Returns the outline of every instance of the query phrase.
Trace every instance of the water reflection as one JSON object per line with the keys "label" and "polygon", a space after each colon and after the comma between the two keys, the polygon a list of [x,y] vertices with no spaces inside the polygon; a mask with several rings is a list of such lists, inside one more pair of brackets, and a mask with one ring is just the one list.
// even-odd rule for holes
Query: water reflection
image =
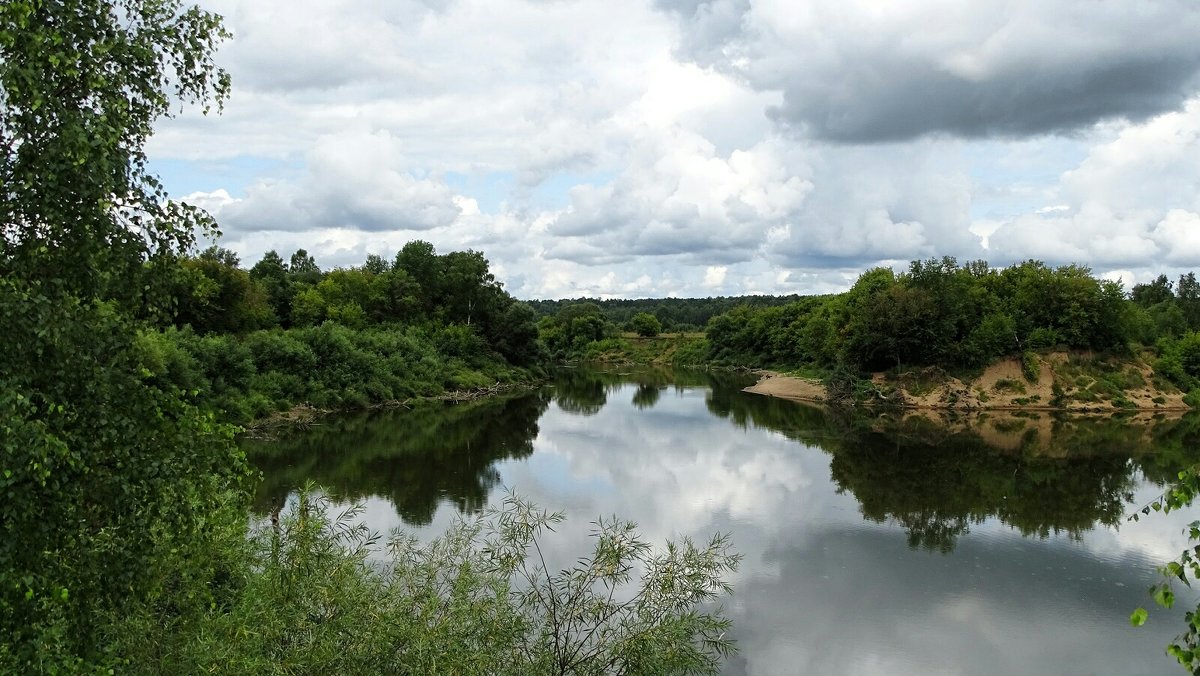
{"label": "water reflection", "polygon": [[[546,543],[546,557],[568,563],[588,546],[586,522],[604,513],[636,519],[649,539],[727,531],[746,558],[729,607],[742,654],[725,666],[729,674],[830,673],[873,674],[1174,673],[1161,648],[1183,625],[1180,613],[1157,612],[1147,627],[1133,631],[1126,620],[1131,609],[1144,604],[1155,565],[1178,553],[1186,541],[1180,529],[1195,516],[1182,512],[1128,524],[1123,513],[1153,496],[1180,467],[1197,460],[1200,424],[1193,415],[1172,420],[1142,416],[1089,420],[1007,414],[954,419],[926,415],[874,416],[837,413],[740,392],[748,378],[699,372],[567,369],[544,391],[504,400],[331,419],[314,433],[250,449],[267,478],[259,509],[271,509],[307,477],[351,500],[377,495],[367,513],[394,512],[408,524],[429,524],[437,532],[458,512],[479,509],[505,484],[544,506],[568,511],[568,525]],[[382,520],[371,526],[383,531],[397,522]]]}
{"label": "water reflection", "polygon": [[1097,525],[1116,525],[1122,522],[1139,474],[1158,483],[1169,480],[1181,468],[1200,460],[1200,417],[1126,416],[1071,418],[1042,413],[1007,412],[953,417],[928,412],[876,416],[852,411],[835,411],[762,397],[751,399],[739,393],[715,390],[706,402],[710,411],[743,427],[754,426],[775,431],[831,454],[831,475],[838,488],[857,497],[863,517],[874,522],[894,521],[905,528],[910,546],[949,552],[972,525],[994,517],[1027,536],[1045,537],[1062,532],[1076,538]]}
{"label": "water reflection", "polygon": [[372,496],[388,498],[409,525],[427,525],[442,498],[466,512],[480,509],[500,482],[496,462],[528,457],[550,401],[567,414],[594,417],[608,404],[610,394],[626,387],[633,408],[643,411],[657,406],[664,392],[704,389],[706,411],[743,429],[770,430],[830,454],[830,475],[838,491],[854,495],[865,520],[901,524],[912,547],[948,552],[973,525],[993,517],[1031,537],[1063,533],[1076,537],[1098,525],[1115,525],[1121,522],[1139,475],[1162,484],[1185,465],[1200,460],[1200,417],[1130,417],[1067,419],[1044,413],[1011,413],[942,419],[933,414],[877,415],[824,409],[740,392],[749,377],[701,371],[672,372],[665,369],[604,370],[577,368],[559,370],[551,388],[523,395],[460,404],[326,418],[316,427],[273,442],[246,441],[246,449],[265,476],[255,506],[260,513],[278,508],[295,488],[309,478],[337,496],[352,500]]}
{"label": "water reflection", "polygon": [[247,440],[244,445],[255,466],[262,470],[264,480],[257,493],[254,508],[260,514],[280,508],[292,491],[310,479],[334,496],[351,501],[377,495],[391,501],[404,521],[412,526],[429,524],[440,500],[448,500],[461,511],[476,511],[483,507],[501,479],[495,465],[500,460],[524,458],[533,452],[532,440],[538,435],[538,421],[549,405],[549,397],[545,392],[456,404],[434,405],[413,409],[326,417],[317,426],[271,442]]}

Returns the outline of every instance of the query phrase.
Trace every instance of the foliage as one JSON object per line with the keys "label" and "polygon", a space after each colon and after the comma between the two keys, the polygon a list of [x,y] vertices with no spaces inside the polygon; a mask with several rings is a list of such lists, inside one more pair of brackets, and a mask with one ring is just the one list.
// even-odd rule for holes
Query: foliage
{"label": "foliage", "polygon": [[[1156,604],[1168,609],[1173,608],[1175,601],[1174,585],[1177,581],[1191,588],[1191,580],[1200,579],[1200,545],[1183,550],[1178,558],[1159,568],[1163,581],[1150,587],[1150,592]],[[1200,465],[1196,465],[1177,474],[1177,482],[1163,494],[1140,510],[1141,515],[1148,515],[1151,511],[1167,513],[1190,506],[1200,490]],[[1185,613],[1186,629],[1167,648],[1167,652],[1178,660],[1181,666],[1193,674],[1200,673],[1200,604],[1194,609]],[[1133,626],[1141,626],[1149,616],[1145,608],[1138,608],[1131,614],[1130,621]],[[1194,521],[1189,524],[1187,532],[1190,541],[1200,543],[1200,521]],[[1129,519],[1137,521],[1140,514],[1135,513]]]}
{"label": "foliage", "polygon": [[69,4],[11,0],[0,5],[0,179],[5,187],[0,193],[0,272],[81,297],[115,298],[133,307],[145,301],[156,267],[190,245],[194,231],[212,225],[203,212],[168,200],[158,180],[148,173],[144,147],[155,121],[182,103],[221,104],[229,89],[229,77],[211,61],[217,44],[227,36],[217,16],[174,0],[80,0]]}
{"label": "foliage", "polygon": [[589,303],[599,307],[606,321],[619,326],[627,325],[637,313],[648,313],[660,320],[665,332],[688,332],[702,330],[712,317],[725,313],[740,305],[762,308],[785,305],[801,300],[801,296],[757,296],[690,298],[637,299],[600,299],[586,298],[555,300],[534,300],[528,301],[539,318],[553,316],[569,305]]}
{"label": "foliage", "polygon": [[242,335],[213,334],[200,335],[188,329],[144,332],[140,339],[154,357],[147,361],[147,375],[158,383],[194,393],[194,400],[204,408],[216,412],[225,420],[244,423],[302,403],[324,409],[350,409],[508,383],[528,382],[541,371],[514,367],[483,344],[482,339],[467,326],[377,326],[355,330],[331,321],[315,327],[264,330]]}
{"label": "foliage", "polygon": [[1136,330],[1142,330],[1153,321],[1135,315],[1118,284],[1094,278],[1087,268],[1072,265],[1052,269],[1035,260],[996,270],[981,260],[961,265],[949,257],[912,262],[907,271],[898,275],[886,267],[865,271],[848,292],[835,296],[805,298],[786,305],[763,308],[741,306],[710,319],[707,329],[711,359],[721,365],[838,368],[857,373],[909,366],[938,366],[949,369],[980,367],[1001,356],[1054,346],[1103,351],[1123,350]]}
{"label": "foliage", "polygon": [[198,402],[230,421],[245,422],[299,404],[340,410],[530,379],[544,357],[532,309],[508,296],[488,271],[488,261],[478,252],[454,252],[440,257],[428,242],[407,243],[392,264],[373,254],[362,266],[322,272],[308,253],[298,249],[287,263],[273,250],[246,272],[232,252],[213,246],[194,258],[182,257],[166,268],[171,273],[170,300],[176,309],[171,326],[162,326],[159,334],[144,333],[141,339],[158,356],[148,368],[157,380],[197,394]]}
{"label": "foliage", "polygon": [[1177,339],[1163,338],[1158,345],[1160,356],[1154,365],[1155,371],[1165,376],[1183,390],[1191,390],[1200,385],[1200,333],[1188,332]]}
{"label": "foliage", "polygon": [[643,312],[635,315],[630,321],[629,325],[632,331],[643,337],[653,337],[658,335],[662,330],[662,325],[654,315]]}
{"label": "foliage", "polygon": [[685,540],[656,551],[637,534],[634,524],[605,519],[595,522],[593,552],[554,575],[543,554],[545,537],[562,519],[512,495],[485,517],[461,521],[427,544],[397,532],[389,539],[387,566],[372,561],[378,539],[358,523],[358,507],[330,518],[330,504],[308,488],[275,528],[261,528],[252,542],[253,564],[242,569],[244,591],[226,607],[213,609],[188,625],[171,625],[158,637],[159,618],[148,612],[129,618],[115,638],[122,652],[140,657],[129,665],[131,672],[170,673],[218,670],[242,673],[485,673],[503,674],[716,673],[720,659],[734,648],[725,634],[730,622],[719,611],[700,608],[731,591],[722,578],[737,567],[740,557],[729,550],[728,537],[718,535],[702,547]]}
{"label": "foliage", "polygon": [[582,356],[587,350],[590,344],[603,339],[615,333],[614,327],[606,320],[600,307],[593,303],[568,304],[552,317],[543,317],[538,324],[539,336],[552,356],[562,359]]}
{"label": "foliage", "polygon": [[127,312],[159,315],[176,256],[212,223],[202,212],[168,201],[158,181],[148,173],[144,145],[156,120],[181,104],[220,105],[228,89],[228,77],[212,61],[213,51],[226,35],[217,16],[172,0],[52,3],[16,0],[0,4],[0,283],[0,327],[11,346],[0,355],[0,456],[2,463],[0,522],[0,624],[6,636],[0,647],[0,672],[17,673],[92,670],[112,660],[98,620],[139,604],[163,603],[177,614],[212,602],[225,564],[213,558],[211,543],[240,521],[237,493],[246,466],[227,429],[188,403],[176,388],[147,381],[145,354]]}
{"label": "foliage", "polygon": [[271,250],[247,272],[238,268],[237,256],[213,246],[195,258],[184,258],[175,263],[171,300],[176,308],[173,325],[203,334],[241,334],[258,329],[318,326],[327,321],[356,330],[388,325],[436,327],[447,331],[452,326],[462,326],[513,365],[529,366],[542,360],[533,310],[510,297],[489,271],[489,263],[478,251],[454,252],[439,256],[428,242],[416,241],[406,244],[391,264],[372,254],[362,266],[322,272],[305,250],[296,251],[287,265],[277,253]]}
{"label": "foliage", "polygon": [[174,388],[156,386],[146,380],[145,355],[130,341],[131,329],[107,304],[44,296],[7,280],[0,284],[0,323],[12,345],[0,355],[0,484],[4,497],[0,512],[0,570],[6,571],[0,594],[0,626],[6,627],[6,641],[0,651],[0,672],[80,667],[100,659],[104,648],[96,635],[94,618],[121,607],[128,600],[155,596],[202,566],[222,515],[237,518],[238,505],[226,511],[224,492],[235,488],[246,471],[243,458],[232,442],[232,432],[185,403]]}
{"label": "foliage", "polygon": [[1041,367],[1040,361],[1036,353],[1032,351],[1025,351],[1022,355],[1022,373],[1026,380],[1032,383],[1036,383],[1040,377]]}
{"label": "foliage", "polygon": [[711,350],[711,346],[706,338],[682,340],[675,350],[671,362],[674,366],[694,366],[706,364]]}

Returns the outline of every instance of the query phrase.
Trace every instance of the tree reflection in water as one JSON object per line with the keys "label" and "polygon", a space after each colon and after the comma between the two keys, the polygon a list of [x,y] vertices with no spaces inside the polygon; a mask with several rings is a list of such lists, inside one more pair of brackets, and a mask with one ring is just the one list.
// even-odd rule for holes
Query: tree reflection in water
{"label": "tree reflection in water", "polygon": [[668,389],[705,387],[708,411],[739,426],[769,429],[829,454],[832,479],[839,490],[855,495],[864,519],[902,525],[911,547],[948,552],[973,526],[994,517],[1025,535],[1045,537],[1062,532],[1076,538],[1098,524],[1115,525],[1121,521],[1140,474],[1159,484],[1171,480],[1178,470],[1200,459],[1200,416],[1169,419],[1145,417],[1071,418],[1015,413],[943,418],[933,414],[873,414],[860,411],[838,412],[740,392],[751,380],[744,375],[656,369],[583,368],[559,369],[551,386],[538,392],[453,405],[425,405],[416,409],[329,417],[313,428],[274,442],[245,441],[247,452],[265,476],[255,507],[261,514],[278,508],[295,488],[310,478],[336,498],[352,500],[378,495],[392,501],[402,519],[410,525],[430,524],[440,500],[448,500],[464,513],[480,510],[501,481],[495,463],[530,456],[540,419],[553,401],[565,415],[595,416],[618,389],[631,393],[631,413],[655,407]]}
{"label": "tree reflection in water", "polygon": [[538,430],[537,421],[549,406],[549,393],[532,393],[456,404],[430,404],[408,410],[329,416],[320,420],[318,425],[271,442],[248,440],[243,444],[253,464],[263,472],[264,480],[256,495],[255,511],[261,514],[281,508],[288,495],[307,480],[314,481],[335,498],[356,501],[373,495],[391,499],[403,521],[411,525],[430,524],[440,499],[450,500],[461,512],[476,512],[486,505],[488,494],[501,480],[494,466],[497,461],[530,456]]}
{"label": "tree reflection in water", "polygon": [[958,417],[908,413],[877,415],[860,411],[835,411],[763,397],[714,390],[707,402],[710,412],[739,424],[774,430],[830,454],[831,475],[839,490],[851,492],[859,502],[864,519],[877,522],[893,521],[905,528],[910,547],[949,552],[972,525],[994,517],[1029,537],[1063,533],[1077,538],[1098,524],[1118,525],[1123,519],[1139,474],[1162,485],[1180,469],[1200,460],[1200,417],[1193,415],[1168,420],[1161,417],[1057,417],[1047,413],[1012,413]]}

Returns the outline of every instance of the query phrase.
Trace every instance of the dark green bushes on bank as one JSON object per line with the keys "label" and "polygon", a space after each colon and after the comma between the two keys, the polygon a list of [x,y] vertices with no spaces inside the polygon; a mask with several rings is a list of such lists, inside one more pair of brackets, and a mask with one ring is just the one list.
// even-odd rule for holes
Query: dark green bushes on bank
{"label": "dark green bushes on bank", "polygon": [[906,366],[980,367],[1001,356],[1054,347],[1103,351],[1124,350],[1132,338],[1137,313],[1117,283],[1094,278],[1088,269],[1075,265],[1052,268],[1034,260],[999,270],[979,261],[960,266],[953,258],[914,261],[901,275],[883,268],[866,271],[848,292],[834,296],[807,298],[785,306],[765,308],[740,307],[711,319],[707,331],[713,361],[735,365],[799,367],[811,364],[828,369],[839,365],[862,372]]}
{"label": "dark green bushes on bank", "polygon": [[360,408],[379,403],[436,395],[447,391],[472,389],[532,379],[535,372],[510,365],[471,330],[461,326],[381,326],[355,330],[329,321],[317,327],[258,331],[242,335],[199,335],[187,328],[143,333],[140,339],[151,361],[147,368],[156,381],[193,393],[198,402],[233,421],[242,422],[303,403],[326,409]]}
{"label": "dark green bushes on bank", "polygon": [[179,328],[189,327],[198,334],[240,334],[262,329],[315,327],[330,322],[355,330],[385,325],[446,327],[460,326],[473,333],[512,364],[527,365],[538,361],[534,310],[514,300],[489,271],[489,263],[479,251],[460,251],[439,255],[428,242],[414,241],[405,245],[391,262],[372,254],[363,265],[323,272],[303,249],[294,253],[289,264],[271,250],[248,271],[240,269],[237,255],[217,247],[209,247],[197,256],[181,258],[175,263],[170,301],[175,311],[170,323]]}
{"label": "dark green bushes on bank", "polygon": [[406,244],[391,263],[373,254],[362,266],[322,272],[307,253],[299,249],[287,263],[272,250],[248,271],[238,269],[239,259],[230,251],[213,246],[194,257],[180,258],[170,270],[171,320],[158,332],[145,332],[140,340],[151,359],[149,370],[157,380],[193,394],[198,402],[230,421],[245,422],[300,403],[328,409],[345,409],[531,379],[543,357],[532,309],[509,296],[489,272],[487,260],[479,252],[454,252],[440,256],[426,241]]}

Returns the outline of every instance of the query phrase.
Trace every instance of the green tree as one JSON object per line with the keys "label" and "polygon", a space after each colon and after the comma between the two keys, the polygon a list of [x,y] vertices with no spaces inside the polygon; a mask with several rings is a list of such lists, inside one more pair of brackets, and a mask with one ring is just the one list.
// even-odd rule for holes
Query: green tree
{"label": "green tree", "polygon": [[1186,319],[1188,328],[1192,330],[1200,330],[1200,283],[1193,272],[1188,272],[1180,277],[1177,287],[1177,301]]}
{"label": "green tree", "polygon": [[158,180],[148,172],[144,146],[157,120],[182,103],[221,104],[228,90],[228,76],[211,61],[215,47],[226,35],[217,16],[174,0],[71,1],[10,0],[0,4],[0,264],[0,330],[13,347],[0,354],[0,614],[0,672],[17,673],[90,671],[119,657],[108,653],[103,621],[138,606],[177,615],[218,601],[212,542],[238,521],[226,498],[245,467],[228,431],[197,411],[175,389],[151,384],[137,328],[124,313],[161,301],[177,259],[212,222],[202,211],[168,200]]}
{"label": "green tree", "polygon": [[545,326],[546,330],[542,332],[542,338],[550,349],[563,357],[569,352],[582,350],[588,343],[602,339],[606,332],[608,325],[600,307],[593,303],[575,303],[562,308],[554,318]]}
{"label": "green tree", "polygon": [[514,302],[497,318],[492,347],[511,363],[518,365],[533,365],[542,355],[542,349],[537,341],[538,330],[533,309],[521,302]]}
{"label": "green tree", "polygon": [[[1177,582],[1189,587],[1200,577],[1200,521],[1193,521],[1188,527],[1189,542],[1196,543],[1183,550],[1178,558],[1159,568],[1162,581],[1152,586],[1150,592],[1156,604],[1168,609],[1172,608],[1176,601],[1174,586]],[[1129,518],[1134,521],[1152,511],[1165,513],[1190,507],[1200,492],[1200,464],[1178,473],[1176,482],[1161,495]],[[1184,630],[1167,648],[1167,653],[1173,656],[1186,671],[1193,674],[1200,673],[1200,603],[1194,609],[1186,612]],[[1143,608],[1138,608],[1131,613],[1130,621],[1133,626],[1142,626],[1147,619],[1149,613]]]}
{"label": "green tree", "polygon": [[115,298],[129,303],[145,295],[145,276],[155,268],[140,263],[168,261],[191,246],[195,232],[210,229],[213,222],[201,210],[169,200],[159,181],[148,170],[144,147],[156,119],[169,115],[172,104],[195,102],[220,105],[229,90],[229,77],[211,60],[215,47],[226,35],[217,16],[174,0],[76,0],[69,3],[11,0],[0,5],[0,176],[0,221],[5,235],[0,253],[0,271],[34,283],[43,283],[87,297]]}
{"label": "green tree", "polygon": [[252,277],[259,279],[282,279],[288,272],[288,267],[279,254],[274,250],[269,250],[249,271]]}
{"label": "green tree", "polygon": [[240,264],[240,257],[233,251],[214,244],[202,251],[197,258],[200,260],[215,262],[223,266],[236,269]]}
{"label": "green tree", "polygon": [[1172,288],[1172,284],[1165,275],[1159,275],[1153,282],[1145,284],[1137,284],[1132,287],[1131,298],[1133,302],[1143,307],[1148,308],[1157,304],[1174,300],[1175,296]]}
{"label": "green tree", "polygon": [[[176,306],[176,323],[180,326],[189,325],[198,332],[239,333],[277,325],[277,320],[266,288],[245,271],[229,263],[236,263],[236,257],[222,256],[218,251],[217,255],[203,255],[199,258],[181,260],[174,299]],[[233,255],[227,250],[220,251]]]}
{"label": "green tree", "polygon": [[309,285],[316,285],[322,278],[322,273],[313,256],[309,254],[306,250],[301,248],[294,252],[289,259],[288,270],[290,276],[293,281]]}
{"label": "green tree", "polygon": [[364,264],[365,269],[375,275],[381,275],[387,272],[390,268],[389,262],[385,260],[377,254],[369,254]]}
{"label": "green tree", "polygon": [[630,328],[640,336],[647,337],[657,336],[662,330],[661,322],[653,315],[645,312],[641,312],[633,316],[630,322]]}
{"label": "green tree", "polygon": [[394,259],[393,268],[404,271],[410,280],[416,283],[420,290],[419,297],[424,299],[424,308],[427,313],[432,313],[436,298],[440,290],[441,264],[432,243],[416,240],[405,244]]}
{"label": "green tree", "polygon": [[289,278],[287,265],[275,250],[270,250],[250,269],[249,274],[265,291],[274,314],[285,325],[290,325],[291,307],[291,301],[293,293],[292,285]]}

